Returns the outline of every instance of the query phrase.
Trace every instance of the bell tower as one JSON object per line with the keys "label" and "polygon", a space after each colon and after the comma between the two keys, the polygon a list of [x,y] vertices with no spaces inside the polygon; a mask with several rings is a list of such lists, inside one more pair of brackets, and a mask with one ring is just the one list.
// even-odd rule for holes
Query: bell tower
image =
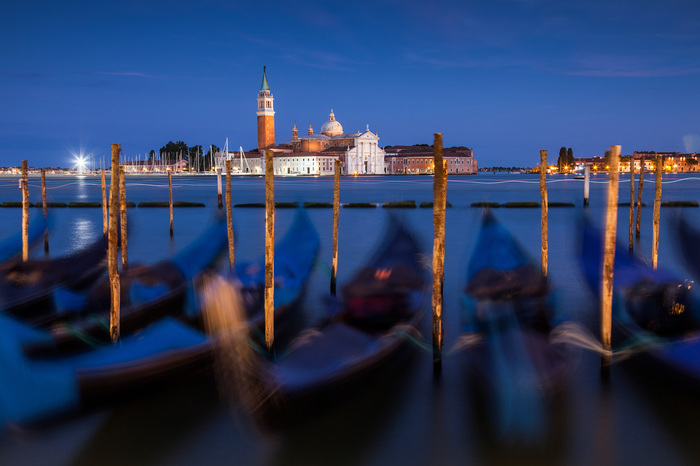
{"label": "bell tower", "polygon": [[257,113],[258,145],[258,149],[261,150],[275,145],[274,118],[273,96],[270,91],[266,75],[266,67],[264,67],[262,84],[257,100],[258,104]]}

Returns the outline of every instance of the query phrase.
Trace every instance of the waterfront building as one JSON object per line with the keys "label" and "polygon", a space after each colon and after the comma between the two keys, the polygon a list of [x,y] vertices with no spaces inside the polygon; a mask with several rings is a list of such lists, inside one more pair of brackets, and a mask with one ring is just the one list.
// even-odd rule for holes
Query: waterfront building
{"label": "waterfront building", "polygon": [[[618,171],[622,173],[629,173],[631,164],[633,164],[635,172],[639,172],[642,165],[642,158],[644,158],[644,168],[645,172],[654,172],[656,169],[656,157],[663,157],[663,163],[664,171],[677,172],[700,172],[697,153],[664,152],[646,151],[635,151],[632,155],[622,156],[618,166]],[[608,168],[604,157],[593,157],[591,158],[580,158],[576,159],[576,164],[577,170],[582,170],[588,164],[593,171],[607,171]]]}
{"label": "waterfront building", "polygon": [[280,146],[291,146],[292,154],[281,151],[275,152],[275,173],[279,170],[280,174],[304,174],[333,175],[335,160],[341,160],[341,174],[346,175],[385,174],[384,151],[378,144],[379,138],[378,134],[370,130],[367,124],[365,132],[345,133],[341,123],[335,119],[335,112],[331,109],[328,120],[322,124],[320,134],[315,134],[311,123],[305,136],[299,137],[296,122],[292,130],[292,139]]}
{"label": "waterfront building", "polygon": [[124,160],[120,162],[120,166],[123,167],[125,174],[151,173],[168,173],[166,172],[179,173],[184,172],[188,170],[188,161],[184,159],[170,161],[164,160]]}
{"label": "waterfront building", "polygon": [[[414,146],[388,146],[384,148],[386,154],[385,161],[387,174],[434,174],[433,157],[434,157],[433,148],[427,145],[416,145]],[[447,164],[447,169],[448,175],[472,175],[477,173],[477,161],[473,156],[473,148],[461,147],[457,147],[443,148],[443,157]]]}
{"label": "waterfront building", "polygon": [[[378,132],[370,130],[369,124],[364,131],[346,133],[331,108],[328,120],[321,125],[319,133],[315,133],[311,122],[306,135],[300,136],[296,121],[293,126],[291,139],[279,144],[275,143],[273,98],[264,67],[261,87],[257,97],[258,150],[233,152],[226,149],[216,153],[216,167],[224,169],[225,160],[231,160],[233,173],[264,174],[264,152],[270,149],[273,153],[274,175],[334,175],[335,160],[341,160],[341,175],[367,175],[432,173],[433,148],[425,146],[393,146],[390,155],[380,146]],[[443,149],[443,156],[447,162],[448,174],[475,174],[478,168],[471,148],[455,147]]]}

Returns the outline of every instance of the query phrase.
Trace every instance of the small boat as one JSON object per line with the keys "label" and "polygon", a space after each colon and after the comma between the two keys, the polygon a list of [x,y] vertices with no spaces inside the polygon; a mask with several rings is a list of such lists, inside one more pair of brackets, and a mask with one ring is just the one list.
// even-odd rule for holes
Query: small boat
{"label": "small boat", "polygon": [[107,236],[103,235],[91,244],[71,254],[53,259],[31,259],[24,262],[20,257],[0,263],[0,308],[6,312],[36,324],[40,324],[46,319],[52,320],[56,309],[53,295],[61,290],[82,294],[106,271]]}
{"label": "small boat", "polygon": [[[196,303],[195,282],[202,273],[213,267],[227,246],[227,232],[225,218],[217,219],[194,241],[172,258],[150,265],[135,265],[120,273],[120,331],[123,335],[132,333],[164,317],[195,318],[197,314]],[[44,327],[54,336],[50,345],[43,341],[25,348],[28,353],[35,354],[85,350],[109,343],[110,301],[111,303],[109,277],[105,277],[86,289],[73,290],[62,287],[57,288],[49,295],[47,307],[50,311],[37,316],[31,323]],[[103,263],[102,272],[106,268]]]}
{"label": "small boat", "polygon": [[[9,237],[0,242],[0,264],[15,257],[21,255],[23,244],[22,233],[21,231]],[[47,218],[40,216],[29,222],[28,235],[28,243],[29,247],[37,243],[42,237],[48,227],[50,222]]]}
{"label": "small boat", "polygon": [[407,354],[410,347],[405,335],[418,325],[429,302],[428,282],[417,240],[404,225],[393,219],[386,235],[367,265],[358,270],[341,290],[342,299],[331,305],[332,315],[316,328],[307,331],[291,345],[292,349],[284,356],[273,362],[261,361],[259,385],[268,396],[262,396],[264,400],[251,414],[267,430],[276,430],[293,424],[317,411],[342,400],[342,395],[373,376],[388,376]]}
{"label": "small boat", "polygon": [[[214,351],[224,340],[220,332],[203,330],[199,321],[167,316],[120,340],[119,344],[102,346],[92,350],[66,355],[27,353],[24,349],[42,344],[51,345],[55,336],[6,316],[0,315],[0,429],[7,424],[31,424],[61,417],[67,414],[111,403],[126,396],[136,395],[171,383],[184,377],[196,377],[210,372]],[[293,304],[299,302],[318,252],[320,238],[305,212],[300,210],[290,231],[276,246],[277,255],[285,265],[275,268],[275,307],[275,314],[288,311]],[[258,324],[260,309],[245,309],[248,313],[246,328],[250,329]],[[255,280],[242,279],[249,287]],[[206,243],[204,235],[197,243]],[[286,251],[278,250],[282,245]]]}
{"label": "small boat", "polygon": [[[627,247],[616,244],[613,283],[613,313],[612,317],[613,331],[612,337],[613,349],[627,348],[631,345],[640,349],[631,360],[644,370],[667,376],[688,386],[700,387],[700,325],[697,318],[699,309],[697,299],[691,292],[691,282],[681,278],[671,271],[660,268],[654,269],[630,252]],[[603,245],[602,232],[588,220],[584,220],[580,228],[580,239],[579,262],[586,281],[594,295],[600,296]]]}
{"label": "small boat", "polygon": [[[304,289],[320,248],[320,238],[305,209],[298,208],[292,224],[284,236],[275,246],[274,270],[275,278],[274,304],[276,317],[283,318],[287,311],[295,307],[303,295]],[[264,256],[252,262],[236,262],[233,277],[241,283],[241,291],[248,318],[252,320],[255,326],[262,328],[264,324],[264,312],[265,260]]]}
{"label": "small boat", "polygon": [[557,398],[563,391],[566,379],[566,352],[563,346],[550,343],[549,337],[553,328],[562,320],[557,311],[555,294],[551,292],[547,279],[518,242],[495,218],[491,212],[485,212],[480,231],[467,268],[467,284],[462,296],[463,313],[461,338],[472,341],[466,352],[466,366],[472,392],[477,400],[478,413],[489,427],[484,432],[486,440],[528,446],[541,446],[557,434],[557,428],[553,425],[558,413]]}

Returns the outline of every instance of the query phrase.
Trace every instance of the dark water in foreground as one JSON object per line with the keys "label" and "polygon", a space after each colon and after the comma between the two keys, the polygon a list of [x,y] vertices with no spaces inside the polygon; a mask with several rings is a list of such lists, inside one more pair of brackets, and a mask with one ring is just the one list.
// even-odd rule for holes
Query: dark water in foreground
{"label": "dark water in foreground", "polygon": [[[296,428],[274,436],[260,433],[240,414],[221,402],[213,381],[191,381],[154,394],[44,428],[6,430],[0,434],[0,464],[368,464],[607,464],[697,464],[700,459],[700,437],[697,433],[700,398],[651,374],[638,375],[626,362],[613,366],[609,387],[601,383],[598,355],[586,350],[573,349],[555,444],[524,453],[505,441],[487,446],[469,394],[462,353],[454,349],[458,338],[459,294],[464,285],[466,265],[478,232],[480,210],[469,207],[472,202],[539,201],[539,177],[523,175],[481,175],[448,180],[448,201],[454,206],[447,210],[444,309],[445,349],[442,377],[437,383],[432,376],[432,355],[417,348],[410,365],[401,368],[397,377],[371,383]],[[153,262],[171,255],[196,238],[216,212],[216,180],[212,177],[173,177],[174,200],[205,202],[207,208],[175,209],[174,238],[169,237],[169,209],[129,209],[129,256],[131,262]],[[549,201],[575,203],[576,207],[549,209],[549,274],[566,312],[573,319],[591,322],[597,306],[584,285],[575,260],[575,222],[582,214],[583,182],[569,177],[548,178]],[[382,234],[389,209],[340,209],[339,280],[341,284],[364,260]],[[363,177],[341,179],[341,202],[432,201],[432,177]],[[51,254],[57,256],[81,246],[102,232],[102,209],[53,209],[54,227],[50,240]],[[303,309],[310,323],[322,313],[322,296],[328,293],[331,256],[331,208],[308,211],[322,238],[321,263],[314,272]],[[237,260],[253,260],[264,251],[264,209],[234,209]],[[540,253],[540,209],[499,209],[493,212],[537,260]],[[276,201],[332,201],[333,178],[276,178]],[[100,201],[100,178],[58,177],[48,179],[48,199],[53,202]],[[659,264],[686,276],[665,220],[680,211],[696,226],[700,225],[699,209],[662,209]],[[127,179],[127,199],[133,201],[167,201],[167,178],[133,177]],[[700,200],[700,178],[669,174],[664,180],[662,200]],[[641,240],[634,247],[644,258],[650,258],[654,177],[646,175]],[[264,181],[260,178],[233,178],[233,203],[264,202]],[[418,231],[428,252],[432,251],[432,209],[394,210]],[[593,177],[589,215],[602,226],[606,178]],[[0,240],[18,230],[21,219],[21,209],[0,208]],[[16,178],[0,178],[0,202],[21,200]],[[291,223],[294,209],[277,209],[276,232],[280,237]],[[627,244],[628,208],[619,208],[618,238]],[[30,180],[31,202],[40,201],[39,178]],[[620,202],[629,201],[629,184],[624,175],[620,187]],[[430,342],[430,322],[426,318],[423,333]],[[33,254],[44,254],[40,247]]]}

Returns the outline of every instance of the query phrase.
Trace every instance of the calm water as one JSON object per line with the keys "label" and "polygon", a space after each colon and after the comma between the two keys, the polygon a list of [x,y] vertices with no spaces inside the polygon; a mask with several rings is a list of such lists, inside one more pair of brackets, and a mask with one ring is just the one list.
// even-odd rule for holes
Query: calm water
{"label": "calm water", "polygon": [[[695,432],[700,405],[694,397],[651,377],[640,378],[623,363],[613,367],[611,381],[607,389],[600,383],[598,355],[582,350],[573,350],[565,402],[565,419],[560,424],[557,444],[527,455],[513,451],[507,442],[486,448],[479,434],[484,428],[477,421],[469,398],[461,352],[452,350],[458,338],[459,294],[464,285],[466,264],[478,233],[480,210],[469,207],[472,202],[539,201],[539,177],[526,175],[480,175],[448,179],[448,201],[453,205],[447,211],[444,309],[445,351],[442,379],[437,383],[433,380],[431,355],[419,349],[397,378],[368,387],[290,432],[273,436],[257,432],[242,415],[221,402],[213,382],[198,382],[179,385],[169,390],[42,429],[10,430],[0,436],[0,464],[203,464],[207,462],[245,464],[482,464],[486,463],[615,464],[696,464],[700,459],[700,443]],[[169,209],[129,208],[129,262],[153,262],[171,255],[197,237],[217,211],[215,177],[174,177],[174,200],[205,202],[206,208],[174,209],[174,238],[169,237]],[[568,177],[548,177],[549,201],[575,203],[576,207],[549,209],[549,275],[570,318],[589,321],[597,305],[584,287],[575,260],[575,222],[582,214],[583,181]],[[390,209],[340,209],[339,283],[364,261],[381,235]],[[362,177],[341,179],[341,202],[432,201],[432,177]],[[69,252],[102,233],[102,211],[97,208],[53,209],[54,227],[50,239],[52,257]],[[329,290],[332,209],[310,209],[309,213],[322,238],[321,261],[314,272],[305,304],[305,315],[311,323],[322,313],[321,299]],[[237,260],[253,260],[264,252],[264,209],[234,209]],[[538,262],[540,247],[540,209],[494,209],[494,213]],[[332,201],[333,178],[276,178],[276,201]],[[47,180],[49,202],[101,201],[100,178],[55,177]],[[659,264],[686,276],[664,219],[681,211],[695,226],[700,226],[700,209],[662,209]],[[132,177],[127,179],[128,201],[168,201],[166,177]],[[700,179],[678,174],[664,177],[662,200],[700,200]],[[650,258],[654,187],[653,176],[646,175],[641,239],[634,247],[642,257]],[[426,251],[432,251],[432,209],[390,210],[406,219],[421,235]],[[234,203],[264,202],[264,179],[238,177],[232,183]],[[592,177],[589,215],[601,226],[607,177]],[[21,208],[0,208],[0,240],[15,232],[21,224]],[[16,177],[0,178],[0,202],[22,200]],[[293,217],[294,209],[277,209],[276,234],[282,236]],[[626,243],[629,208],[619,208],[618,237]],[[40,202],[39,178],[30,179],[30,201]],[[624,174],[620,186],[620,202],[629,201],[629,180]],[[422,333],[430,340],[428,319]],[[33,254],[43,256],[41,246]]]}

